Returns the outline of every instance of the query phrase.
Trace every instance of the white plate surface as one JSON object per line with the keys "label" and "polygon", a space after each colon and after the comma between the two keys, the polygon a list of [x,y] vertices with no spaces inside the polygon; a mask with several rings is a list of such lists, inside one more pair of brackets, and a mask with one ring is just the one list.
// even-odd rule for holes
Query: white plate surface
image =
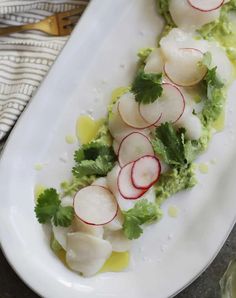
{"label": "white plate surface", "polygon": [[[234,97],[236,90],[235,83],[230,90],[227,122],[225,131],[216,135],[211,143],[208,151],[198,161],[209,162],[209,173],[205,175],[199,174],[199,184],[193,190],[178,194],[163,204],[164,218],[157,224],[147,227],[143,236],[132,244],[132,265],[123,273],[106,273],[85,279],[66,269],[49,249],[48,236],[36,219],[33,211],[34,205],[33,193],[35,184],[39,182],[48,186],[58,187],[60,181],[69,176],[72,162],[62,163],[59,158],[66,153],[71,157],[78,144],[68,145],[65,141],[66,134],[75,134],[75,121],[80,114],[92,109],[93,115],[98,118],[105,114],[107,103],[114,88],[129,85],[136,70],[136,53],[139,48],[155,45],[156,37],[162,27],[162,22],[155,12],[154,0],[93,0],[73,35],[29,106],[19,121],[8,142],[0,162],[0,237],[1,245],[10,263],[25,282],[43,297],[51,298],[74,297],[87,298],[105,297],[144,298],[164,298],[172,296],[191,281],[208,265],[225,240],[235,221],[236,207],[236,169],[235,165],[236,149],[235,133],[236,123]],[[167,215],[168,205],[176,205],[179,210],[179,218],[173,219]],[[42,171],[36,172],[33,167],[37,163],[45,163]],[[217,161],[213,166],[212,160]]]}

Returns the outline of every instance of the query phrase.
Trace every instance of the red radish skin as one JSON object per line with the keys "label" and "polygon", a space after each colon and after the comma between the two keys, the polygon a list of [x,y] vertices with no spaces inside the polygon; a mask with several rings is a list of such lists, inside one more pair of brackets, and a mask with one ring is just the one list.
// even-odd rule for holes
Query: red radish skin
{"label": "red radish skin", "polygon": [[[190,6],[199,11],[204,12],[210,12],[218,9],[223,5],[225,1],[223,0],[217,0],[213,1],[205,0],[188,0],[188,2],[190,5]],[[211,4],[214,6],[206,8],[207,4],[209,5],[208,1],[211,2],[215,2]]]}
{"label": "red radish skin", "polygon": [[[131,172],[131,179],[134,187],[138,189],[145,190],[150,188],[151,187],[159,180],[161,172],[161,165],[159,160],[156,156],[146,155],[135,161],[133,164]],[[146,167],[147,172],[154,164],[155,168],[153,178],[149,180],[147,185],[142,182],[140,182],[142,179],[138,173],[141,169],[141,174],[145,174],[145,165]]]}
{"label": "red radish skin", "polygon": [[[154,155],[154,152],[150,141],[147,136],[141,133],[137,132],[133,132],[126,136],[122,141],[119,148],[118,153],[118,160],[121,167],[122,167],[131,162],[132,162],[145,155]],[[135,148],[135,144],[137,144],[139,148]]]}
{"label": "red radish skin", "polygon": [[[135,102],[132,111],[133,109],[132,114],[130,112],[127,116],[126,114],[129,110],[130,109],[126,109],[127,101],[129,100],[133,100],[128,98],[128,100],[127,98],[125,103],[125,101],[121,99],[118,103],[118,107],[117,107],[119,114],[121,118],[125,124],[132,128],[137,129],[141,131],[150,127],[153,126],[153,122],[152,124],[147,123],[140,114],[139,109],[139,104]],[[133,116],[136,114],[136,117]],[[134,117],[133,119],[131,118]]]}
{"label": "red radish skin", "polygon": [[[172,83],[176,86],[183,87],[191,87],[199,83],[205,76],[207,72],[207,68],[205,66],[202,72],[201,76],[199,76],[199,78],[192,81],[188,83],[184,82],[186,83],[181,82],[183,83],[178,82],[175,80],[173,78],[170,74],[170,70],[169,68],[172,64],[171,65],[171,61],[167,61],[164,66],[163,69],[164,72],[166,76],[170,81]],[[179,51],[189,52],[189,54],[192,50],[192,52],[199,53],[202,57],[203,58],[204,53],[200,50],[196,48],[179,48]],[[199,66],[199,71],[201,71],[200,67]]]}
{"label": "red radish skin", "polygon": [[[73,205],[76,217],[86,224],[94,226],[102,226],[107,224],[114,220],[118,213],[119,207],[117,202],[112,192],[107,188],[103,186],[97,185],[90,185],[78,191],[75,195],[73,201]],[[76,212],[76,197],[80,191],[84,191],[82,190],[87,189],[89,188],[94,188],[95,193],[96,192],[96,188],[99,189],[104,189],[108,194],[114,198],[115,210],[112,215],[110,219],[105,221],[104,222],[96,223],[87,220],[82,217],[83,216],[78,215],[78,212]]]}
{"label": "red radish skin", "polygon": [[134,187],[132,182],[131,175],[132,169],[134,162],[130,162],[130,163],[126,165],[122,168],[121,169],[118,176],[117,183],[118,189],[121,195],[124,199],[131,200],[135,200],[141,197],[148,189],[138,189]]}
{"label": "red radish skin", "polygon": [[172,105],[169,108],[170,103],[163,101],[163,103],[161,103],[161,98],[163,97],[160,97],[159,101],[157,101],[151,104],[147,105],[140,105],[140,112],[144,119],[148,117],[152,117],[151,114],[152,113],[156,110],[161,114],[158,121],[155,125],[156,127],[160,125],[161,123],[166,122],[170,122],[174,123],[178,121],[180,119],[184,112],[185,108],[185,100],[184,96],[180,90],[175,84],[171,83],[163,83],[162,85],[165,93],[165,89],[170,89],[170,88],[175,92],[178,97],[179,101],[179,104],[181,104],[181,109],[177,110],[177,114],[174,118],[170,113]]}

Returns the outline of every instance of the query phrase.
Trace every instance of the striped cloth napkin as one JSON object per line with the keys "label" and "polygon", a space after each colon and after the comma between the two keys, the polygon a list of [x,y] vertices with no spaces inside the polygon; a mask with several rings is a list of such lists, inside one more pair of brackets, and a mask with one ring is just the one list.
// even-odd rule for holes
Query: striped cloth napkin
{"label": "striped cloth napkin", "polygon": [[[6,137],[32,96],[35,92],[46,74],[66,42],[69,37],[52,37],[40,32],[30,31],[31,32],[18,33],[7,36],[0,36],[0,141]],[[18,1],[10,0],[0,0],[0,27],[10,26],[36,22],[43,19],[48,16],[58,12],[66,11],[78,7],[81,3],[86,3],[90,0],[78,1],[80,0],[22,0]]]}

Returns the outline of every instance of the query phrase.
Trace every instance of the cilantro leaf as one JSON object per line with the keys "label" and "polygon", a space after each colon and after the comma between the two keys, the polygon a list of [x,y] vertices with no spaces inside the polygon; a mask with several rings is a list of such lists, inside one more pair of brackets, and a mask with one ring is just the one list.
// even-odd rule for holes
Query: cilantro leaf
{"label": "cilantro leaf", "polygon": [[92,142],[88,144],[82,145],[79,149],[75,151],[74,156],[74,160],[79,163],[80,162],[84,160],[95,160],[98,156],[109,155],[113,155],[114,152],[113,151],[112,147],[105,145],[104,145],[100,142],[92,141],[94,142]]}
{"label": "cilantro leaf", "polygon": [[134,216],[130,215],[129,216],[125,216],[125,220],[123,225],[124,233],[129,240],[130,238],[130,240],[139,238],[143,232],[143,230],[140,226],[140,222],[138,218]]}
{"label": "cilantro leaf", "polygon": [[81,177],[94,175],[97,176],[105,176],[113,167],[116,160],[116,157],[112,147],[107,145],[103,145],[101,142],[95,141],[88,144],[84,145],[76,151],[74,155],[74,159],[76,163],[72,170],[73,175],[77,178],[81,178]]}
{"label": "cilantro leaf", "polygon": [[147,74],[142,70],[140,70],[137,75],[132,85],[132,89],[131,90],[135,95],[135,97],[136,101],[145,104],[151,103],[155,101],[156,99],[162,95],[163,88],[162,87],[162,74]]}
{"label": "cilantro leaf", "polygon": [[53,217],[53,222],[55,226],[58,226],[67,227],[71,225],[72,220],[74,216],[74,211],[73,207],[68,206],[66,207],[59,206],[59,207]]}
{"label": "cilantro leaf", "polygon": [[39,222],[40,223],[44,223],[49,222],[54,215],[57,211],[60,205],[60,202],[59,197],[55,189],[49,188],[51,189],[46,189],[39,197],[37,201],[37,203],[35,209],[36,216]]}
{"label": "cilantro leaf", "polygon": [[82,161],[78,164],[73,167],[72,171],[74,176],[77,177],[89,176],[93,175],[100,176],[106,176],[106,175],[114,166],[114,159],[111,159],[110,155],[105,155],[103,156],[99,156],[94,160],[84,160]]}
{"label": "cilantro leaf", "polygon": [[162,216],[162,213],[158,206],[154,203],[151,203],[144,199],[135,204],[134,208],[131,209],[127,211],[123,212],[124,216],[124,222],[123,227],[124,233],[128,239],[133,240],[131,239],[136,239],[140,237],[143,231],[141,227],[142,224],[146,223],[150,223],[158,219]]}
{"label": "cilantro leaf", "polygon": [[152,142],[153,147],[155,152],[158,156],[161,156],[166,163],[172,166],[184,166],[188,164],[193,161],[196,156],[196,152],[195,147],[192,146],[192,141],[186,140],[185,135],[185,130],[183,129],[175,130],[172,124],[167,122],[168,123],[161,124],[156,130],[156,136]]}
{"label": "cilantro leaf", "polygon": [[36,206],[34,210],[39,223],[43,223],[41,224],[47,223],[53,220],[55,227],[59,225],[65,227],[70,226],[73,219],[74,213],[74,212],[72,207],[63,207],[60,205],[61,203],[59,196],[56,190],[52,188],[48,189],[46,189],[38,198]]}
{"label": "cilantro leaf", "polygon": [[224,84],[218,76],[217,73],[217,67],[213,67],[215,68],[208,69],[207,75],[205,77],[204,82],[207,95],[207,99],[206,100],[203,108],[200,115],[201,120],[204,126],[206,127],[210,125],[219,118],[220,115],[223,109],[225,100],[226,99],[225,88]]}

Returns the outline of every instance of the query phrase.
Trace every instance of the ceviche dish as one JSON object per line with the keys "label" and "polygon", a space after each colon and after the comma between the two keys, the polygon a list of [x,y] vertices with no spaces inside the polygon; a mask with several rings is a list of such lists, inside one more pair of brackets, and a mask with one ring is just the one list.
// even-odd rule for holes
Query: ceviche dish
{"label": "ceviche dish", "polygon": [[111,95],[110,101],[103,119],[93,120],[90,116],[83,115],[77,121],[79,145],[72,158],[74,162],[70,181],[63,181],[57,189],[37,185],[35,193],[35,214],[40,224],[45,224],[51,228],[51,248],[58,258],[67,268],[87,277],[107,271],[123,271],[129,266],[131,244],[144,233],[147,225],[158,224],[163,215],[162,203],[177,192],[192,188],[197,184],[194,162],[198,156],[205,152],[214,134],[222,128],[222,123],[227,111],[227,91],[235,76],[236,56],[236,0],[161,0],[156,2],[156,13],[161,15],[165,23],[161,36],[157,36],[156,47],[141,48],[137,54],[137,70],[130,86],[118,86]]}

